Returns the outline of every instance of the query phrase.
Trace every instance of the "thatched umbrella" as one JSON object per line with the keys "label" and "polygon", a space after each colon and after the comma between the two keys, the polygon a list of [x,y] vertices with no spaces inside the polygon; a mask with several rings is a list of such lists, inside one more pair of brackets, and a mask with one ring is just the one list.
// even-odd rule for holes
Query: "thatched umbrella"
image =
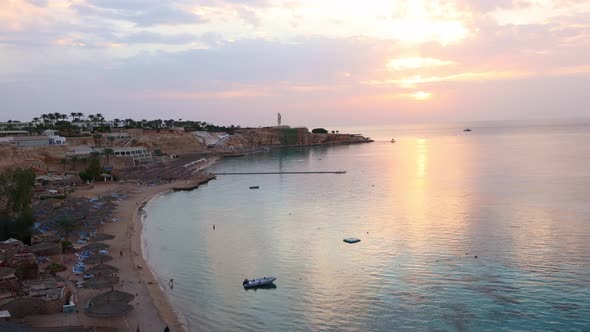
{"label": "thatched umbrella", "polygon": [[86,315],[94,317],[111,317],[123,315],[129,312],[133,309],[133,306],[123,302],[117,302],[115,303],[105,303],[93,304],[87,307],[85,310]]}
{"label": "thatched umbrella", "polygon": [[110,276],[105,276],[101,277],[97,277],[90,279],[85,282],[85,287],[88,288],[95,289],[106,288],[111,287],[119,282],[119,278]]}
{"label": "thatched umbrella", "polygon": [[118,268],[107,264],[99,264],[87,270],[86,273],[97,275],[101,274],[105,275],[109,275],[118,272],[119,270]]}
{"label": "thatched umbrella", "polygon": [[97,243],[92,243],[88,244],[81,248],[84,250],[93,251],[95,251],[109,248],[109,245],[103,243],[95,242]]}
{"label": "thatched umbrella", "polygon": [[99,234],[98,234],[89,241],[96,242],[98,242],[107,240],[111,240],[115,238],[115,236],[110,234],[103,233]]}
{"label": "thatched umbrella", "polygon": [[120,302],[124,303],[128,303],[132,301],[136,297],[129,293],[124,292],[116,290],[111,290],[93,297],[91,301],[93,304],[108,303]]}
{"label": "thatched umbrella", "polygon": [[107,255],[98,254],[94,254],[88,257],[89,258],[84,259],[84,262],[88,264],[97,264],[109,261],[113,259],[111,256]]}

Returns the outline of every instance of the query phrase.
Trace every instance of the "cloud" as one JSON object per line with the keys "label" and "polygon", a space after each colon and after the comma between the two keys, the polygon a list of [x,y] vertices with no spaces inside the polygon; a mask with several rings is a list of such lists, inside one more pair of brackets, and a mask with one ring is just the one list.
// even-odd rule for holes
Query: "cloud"
{"label": "cloud", "polygon": [[79,15],[84,16],[95,17],[125,21],[131,22],[139,26],[145,27],[163,24],[168,25],[191,24],[205,23],[207,19],[191,12],[174,2],[165,0],[159,1],[147,0],[125,1],[105,0],[87,0],[87,2],[73,5],[72,8],[76,10]]}
{"label": "cloud", "polygon": [[25,1],[35,6],[39,7],[43,7],[47,6],[48,2],[48,0],[27,0]]}
{"label": "cloud", "polygon": [[[565,98],[569,114],[584,114],[589,97],[580,91],[589,78],[590,26],[587,19],[588,13],[578,1],[561,2],[559,10],[539,21],[529,20],[507,23],[499,19],[498,13],[541,10],[534,15],[545,15],[544,6],[534,6],[525,1],[502,1],[410,2],[376,2],[364,3],[302,0],[295,2],[231,0],[129,0],[76,0],[70,7],[66,1],[38,1],[13,0],[0,2],[0,98],[11,117],[37,114],[40,108],[57,111],[79,109],[116,115],[129,112],[148,117],[170,112],[183,118],[216,119],[235,118],[237,122],[259,121],[279,109],[296,114],[299,119],[312,118],[320,120],[343,119],[353,122],[369,119],[386,120],[404,116],[416,107],[451,116],[469,116],[468,109],[483,118],[517,113],[546,114]],[[523,111],[522,106],[532,107],[536,94],[542,94],[543,105]],[[495,106],[508,111],[496,114]]]}

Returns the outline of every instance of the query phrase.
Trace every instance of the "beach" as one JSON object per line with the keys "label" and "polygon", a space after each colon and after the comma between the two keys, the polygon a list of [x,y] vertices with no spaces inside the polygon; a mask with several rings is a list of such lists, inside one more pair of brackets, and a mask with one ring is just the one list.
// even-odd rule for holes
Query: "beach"
{"label": "beach", "polygon": [[[136,297],[130,304],[135,308],[130,312],[120,317],[105,318],[88,317],[84,312],[85,305],[95,296],[106,291],[106,289],[77,288],[72,281],[78,278],[71,271],[76,258],[71,254],[62,256],[62,262],[67,267],[66,271],[59,273],[69,283],[74,295],[77,309],[75,313],[62,313],[47,315],[35,315],[26,317],[25,322],[36,327],[63,326],[96,326],[114,328],[120,331],[138,330],[147,331],[163,331],[167,325],[171,331],[187,331],[186,326],[181,321],[171,305],[162,287],[167,287],[167,280],[160,281],[156,278],[143,255],[142,244],[143,208],[148,201],[159,195],[176,190],[186,190],[198,187],[201,183],[208,182],[213,177],[199,172],[192,180],[180,180],[157,184],[143,184],[135,182],[95,182],[92,186],[79,189],[70,194],[72,198],[94,199],[98,197],[116,194],[124,198],[119,200],[112,213],[113,220],[104,224],[99,232],[114,235],[113,239],[104,241],[108,246],[112,260],[107,263],[119,269],[116,275],[119,279],[119,283],[114,285],[113,289],[129,293]],[[218,157],[213,157],[194,171],[203,170],[217,161]]]}
{"label": "beach", "polygon": [[[163,331],[167,325],[172,331],[186,331],[170,305],[159,283],[152,273],[142,254],[141,243],[141,232],[142,226],[141,209],[145,203],[157,195],[167,192],[187,181],[178,181],[169,183],[149,186],[130,183],[123,183],[95,184],[91,189],[77,191],[71,195],[79,197],[94,197],[115,192],[121,192],[127,194],[127,198],[121,201],[113,213],[113,217],[120,221],[108,223],[103,226],[102,232],[115,235],[114,239],[103,242],[109,245],[113,259],[108,264],[118,268],[119,284],[115,285],[114,289],[134,294],[135,298],[130,304],[134,306],[134,310],[124,316],[112,318],[100,318],[90,317],[83,313],[83,307],[94,296],[106,290],[77,289],[72,285],[76,299],[78,312],[69,314],[63,313],[48,315],[27,316],[25,322],[33,326],[41,327],[48,326],[100,326],[116,328],[120,331],[134,330],[138,327],[143,331]],[[59,274],[69,280],[74,278],[71,269],[71,264],[67,264],[69,269]]]}

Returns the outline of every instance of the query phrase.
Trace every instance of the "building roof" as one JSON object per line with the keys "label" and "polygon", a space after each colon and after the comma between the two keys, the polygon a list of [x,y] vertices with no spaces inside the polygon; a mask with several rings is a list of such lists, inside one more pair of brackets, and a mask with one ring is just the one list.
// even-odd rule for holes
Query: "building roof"
{"label": "building roof", "polygon": [[13,138],[13,141],[30,141],[49,140],[49,137],[47,136],[17,136]]}
{"label": "building roof", "polygon": [[0,130],[0,135],[2,134],[6,135],[11,134],[29,134],[29,132],[28,131],[20,130]]}

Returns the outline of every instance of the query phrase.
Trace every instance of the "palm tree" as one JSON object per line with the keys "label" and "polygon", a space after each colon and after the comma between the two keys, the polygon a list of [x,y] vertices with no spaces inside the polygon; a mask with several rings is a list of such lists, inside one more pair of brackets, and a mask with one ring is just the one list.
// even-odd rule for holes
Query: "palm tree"
{"label": "palm tree", "polygon": [[121,122],[121,120],[117,118],[116,118],[112,121],[114,121],[114,125],[117,127],[118,127],[120,122]]}
{"label": "palm tree", "polygon": [[42,114],[41,117],[42,118],[44,123],[46,123],[48,120],[48,115],[46,114]]}
{"label": "palm tree", "polygon": [[96,146],[100,146],[101,145],[101,141],[102,135],[100,134],[94,134],[93,136],[94,142]]}
{"label": "palm tree", "polygon": [[76,120],[77,114],[76,112],[71,112],[70,115],[72,119],[72,123],[73,122]]}
{"label": "palm tree", "polygon": [[103,153],[106,157],[106,165],[110,164],[109,163],[109,156],[113,154],[114,154],[114,150],[111,148],[105,148],[103,151]]}
{"label": "palm tree", "polygon": [[66,170],[66,166],[67,160],[65,158],[61,158],[63,159],[60,159],[60,162],[63,166],[63,172],[64,174]]}
{"label": "palm tree", "polygon": [[100,122],[101,126],[103,125],[104,119],[103,115],[101,113],[97,113],[96,115],[96,119]]}
{"label": "palm tree", "polygon": [[39,117],[34,117],[33,120],[33,124],[34,122],[35,126],[37,125],[39,121]]}
{"label": "palm tree", "polygon": [[72,170],[75,170],[76,163],[78,160],[78,156],[74,155],[71,157],[72,163]]}
{"label": "palm tree", "polygon": [[82,120],[80,119],[84,116],[82,112],[78,112],[77,114],[78,120]]}
{"label": "palm tree", "polygon": [[71,232],[77,229],[78,227],[73,220],[69,217],[64,217],[58,221],[58,226],[65,234],[65,239],[68,240],[69,234]]}

